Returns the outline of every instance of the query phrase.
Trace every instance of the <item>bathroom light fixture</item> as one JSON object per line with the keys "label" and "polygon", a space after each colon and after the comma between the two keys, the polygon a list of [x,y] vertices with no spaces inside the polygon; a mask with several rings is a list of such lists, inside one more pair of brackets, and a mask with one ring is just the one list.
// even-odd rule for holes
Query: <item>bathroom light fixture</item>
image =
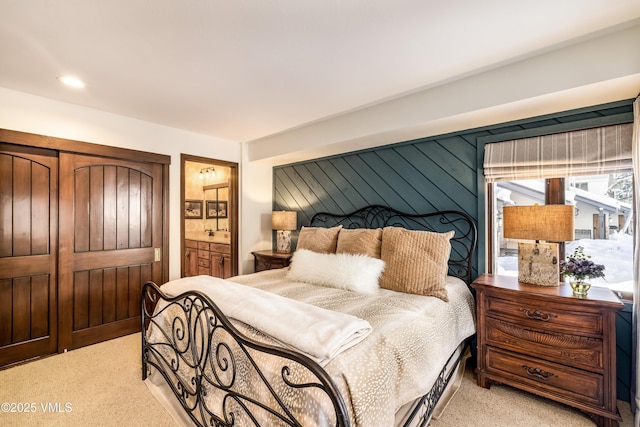
{"label": "bathroom light fixture", "polygon": [[214,177],[215,175],[215,168],[213,167],[202,168],[199,175],[200,179],[209,178],[209,176]]}
{"label": "bathroom light fixture", "polygon": [[76,88],[84,88],[86,84],[76,77],[72,76],[59,76],[58,79],[60,82],[68,86],[70,86]]}

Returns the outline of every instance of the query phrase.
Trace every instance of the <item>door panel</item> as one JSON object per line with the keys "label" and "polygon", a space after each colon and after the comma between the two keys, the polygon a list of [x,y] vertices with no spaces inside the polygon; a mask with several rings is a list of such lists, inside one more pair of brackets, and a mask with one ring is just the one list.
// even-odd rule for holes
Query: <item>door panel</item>
{"label": "door panel", "polygon": [[57,351],[57,309],[56,304],[57,226],[58,164],[57,153],[53,151],[5,144],[0,143],[0,359],[1,366]]}
{"label": "door panel", "polygon": [[155,248],[162,249],[163,181],[163,165],[60,153],[60,216],[67,219],[60,225],[60,279],[59,283],[60,325],[60,349],[75,348],[134,332],[140,330],[140,292],[142,284],[151,280],[162,284],[163,264],[155,259]]}

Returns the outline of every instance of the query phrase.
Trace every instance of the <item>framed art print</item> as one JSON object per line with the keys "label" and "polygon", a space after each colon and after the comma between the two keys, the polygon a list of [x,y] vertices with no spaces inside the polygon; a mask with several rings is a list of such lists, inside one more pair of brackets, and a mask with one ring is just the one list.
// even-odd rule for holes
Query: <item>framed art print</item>
{"label": "framed art print", "polygon": [[215,218],[228,218],[228,201],[206,201],[206,219]]}
{"label": "framed art print", "polygon": [[185,219],[203,219],[203,200],[185,200],[185,209],[184,213]]}

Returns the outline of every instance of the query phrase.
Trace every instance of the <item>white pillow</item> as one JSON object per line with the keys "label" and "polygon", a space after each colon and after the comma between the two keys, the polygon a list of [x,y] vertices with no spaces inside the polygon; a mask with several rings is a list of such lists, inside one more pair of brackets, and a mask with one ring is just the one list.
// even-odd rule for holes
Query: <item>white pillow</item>
{"label": "white pillow", "polygon": [[332,254],[319,253],[304,249],[299,249],[294,252],[287,278],[293,281],[298,281],[318,285],[368,294],[377,293],[379,279],[385,267],[385,261],[360,254],[350,254],[346,253]]}

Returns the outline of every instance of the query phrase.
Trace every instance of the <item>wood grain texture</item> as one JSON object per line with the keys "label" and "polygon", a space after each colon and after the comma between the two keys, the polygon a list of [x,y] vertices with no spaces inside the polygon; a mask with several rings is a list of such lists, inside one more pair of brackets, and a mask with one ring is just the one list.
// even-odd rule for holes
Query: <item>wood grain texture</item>
{"label": "wood grain texture", "polygon": [[13,321],[12,342],[18,342],[30,340],[31,319],[30,278],[26,277],[16,278],[13,281],[13,294],[12,298],[13,302]]}
{"label": "wood grain texture", "polygon": [[13,156],[6,154],[0,154],[0,193],[3,197],[3,203],[0,204],[0,257],[10,257],[13,253],[13,229],[12,225],[13,221]]}
{"label": "wood grain texture", "polygon": [[13,219],[13,256],[22,256],[31,255],[31,237],[32,233],[31,224],[31,161],[15,156],[13,163]]}
{"label": "wood grain texture", "polygon": [[[72,220],[61,229],[61,279],[59,284],[63,305],[73,303],[73,313],[63,312],[60,333],[60,345],[64,348],[75,348],[136,331],[140,327],[131,320],[139,317],[139,294],[143,281],[162,281],[164,270],[162,262],[154,260],[155,247],[163,247],[163,167],[158,165],[62,153],[60,157],[61,179],[60,205],[61,215]],[[73,239],[66,234],[68,229],[73,229]]]}
{"label": "wood grain texture", "polygon": [[4,301],[0,306],[0,346],[5,346],[12,343],[13,316],[13,292],[11,279],[0,279],[0,301]]}
{"label": "wood grain texture", "polygon": [[[549,359],[563,364],[567,359],[572,361],[574,366],[578,366],[587,369],[595,369],[602,370],[602,340],[581,336],[562,334],[551,334],[523,328],[512,323],[500,321],[495,319],[488,319],[487,324],[487,342],[506,348],[517,350],[528,345],[530,354]],[[530,346],[531,342],[537,345]]]}
{"label": "wood grain texture", "polygon": [[50,279],[48,275],[31,276],[31,305],[30,309],[31,317],[31,330],[30,339],[48,336],[49,332],[49,312],[50,294],[49,285]]}
{"label": "wood grain texture", "polygon": [[0,366],[55,351],[57,338],[56,289],[57,246],[51,244],[57,240],[57,160],[54,153],[46,150],[18,147],[0,142],[0,216],[0,311]]}
{"label": "wood grain texture", "polygon": [[[104,166],[94,166],[89,168],[89,195],[88,208],[89,214],[88,219],[88,224],[85,224],[89,231],[89,251],[95,251],[104,250],[104,237],[105,223],[104,219],[105,215],[104,202],[105,197],[104,178]],[[75,227],[79,227],[78,222]]]}

